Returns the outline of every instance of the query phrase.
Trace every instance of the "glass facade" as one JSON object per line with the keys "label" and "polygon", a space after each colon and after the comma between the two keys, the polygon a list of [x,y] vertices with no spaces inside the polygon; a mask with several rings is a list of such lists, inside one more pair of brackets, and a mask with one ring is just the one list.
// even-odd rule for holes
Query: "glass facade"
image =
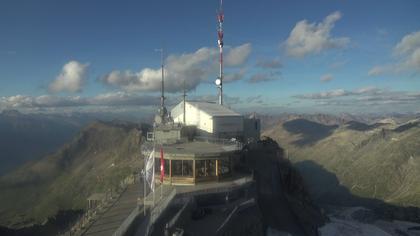
{"label": "glass facade", "polygon": [[[176,181],[186,181],[189,183],[193,183],[197,181],[216,178],[217,177],[223,177],[228,176],[232,174],[231,163],[232,165],[230,158],[225,157],[222,159],[196,160],[188,160],[166,159],[164,161],[165,177],[165,181],[169,181],[176,184]],[[155,177],[158,178],[160,177],[160,158],[155,158]],[[179,178],[190,178],[188,179],[181,179]],[[172,176],[175,179],[171,180]],[[195,177],[194,174],[194,168],[195,170]],[[193,167],[195,162],[195,168]]]}
{"label": "glass facade", "polygon": [[193,177],[193,161],[191,160],[172,160],[172,176],[177,177],[177,176],[186,177]]}
{"label": "glass facade", "polygon": [[196,176],[197,178],[202,177],[209,177],[216,176],[216,160],[196,160]]}

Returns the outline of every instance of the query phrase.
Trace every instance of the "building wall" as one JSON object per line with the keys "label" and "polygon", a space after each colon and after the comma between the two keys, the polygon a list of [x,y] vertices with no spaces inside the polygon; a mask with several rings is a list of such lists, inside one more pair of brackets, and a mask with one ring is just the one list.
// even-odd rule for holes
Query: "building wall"
{"label": "building wall", "polygon": [[[213,135],[217,137],[225,138],[242,137],[244,129],[244,120],[243,116],[239,115],[235,116],[212,116],[203,111],[198,107],[192,105],[187,102],[186,105],[186,125],[193,125],[197,127],[197,131],[202,135]],[[184,104],[185,103],[181,102],[172,109],[171,114],[173,118],[175,123],[183,123],[183,114]]]}
{"label": "building wall", "polygon": [[225,116],[223,117],[213,117],[213,127],[214,127],[213,131],[216,136],[220,137],[224,137],[226,138],[231,137],[231,138],[239,136],[243,133],[243,117],[241,116]]}
{"label": "building wall", "polygon": [[[186,106],[186,125],[193,125],[197,127],[199,129],[208,133],[213,133],[213,126],[212,117],[198,108],[198,109],[194,106],[190,105],[187,101]],[[182,102],[173,108],[171,112],[175,123],[183,123],[183,108],[184,104]]]}
{"label": "building wall", "polygon": [[155,135],[154,139],[159,143],[174,143],[178,140],[181,139],[181,131],[179,130],[155,130],[154,135]]}
{"label": "building wall", "polygon": [[260,139],[261,127],[260,119],[256,119],[250,118],[252,119],[244,119],[244,141],[258,140]]}

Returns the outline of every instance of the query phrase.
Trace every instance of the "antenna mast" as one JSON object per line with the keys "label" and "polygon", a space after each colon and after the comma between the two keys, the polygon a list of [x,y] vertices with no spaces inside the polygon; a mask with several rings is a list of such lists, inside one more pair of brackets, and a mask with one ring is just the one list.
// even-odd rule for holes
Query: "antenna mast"
{"label": "antenna mast", "polygon": [[187,97],[186,92],[185,80],[184,78],[183,85],[183,122],[185,126],[186,123],[186,95]]}
{"label": "antenna mast", "polygon": [[164,52],[163,48],[156,50],[161,52],[161,109],[163,109],[164,105],[164,99],[165,101],[164,92],[164,58],[163,60],[164,56]]}
{"label": "antenna mast", "polygon": [[164,123],[165,123],[167,112],[164,102],[165,98],[164,93],[164,49],[162,48],[160,49],[155,49],[155,51],[157,51],[161,53],[161,91],[161,97],[160,108],[159,112],[161,117],[161,121]]}
{"label": "antenna mast", "polygon": [[218,39],[218,43],[220,56],[219,63],[219,76],[217,80],[216,78],[216,85],[219,90],[219,104],[223,106],[223,43],[224,45],[223,38],[223,25],[224,19],[223,4],[223,0],[220,0],[220,4],[219,9],[217,13],[218,29],[217,27]]}

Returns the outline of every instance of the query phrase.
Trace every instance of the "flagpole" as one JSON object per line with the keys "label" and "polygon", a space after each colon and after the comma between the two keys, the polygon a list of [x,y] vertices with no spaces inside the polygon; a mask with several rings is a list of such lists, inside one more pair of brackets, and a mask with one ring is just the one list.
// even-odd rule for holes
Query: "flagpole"
{"label": "flagpole", "polygon": [[163,184],[164,176],[164,166],[163,153],[163,149],[161,145],[161,164],[160,162],[161,168],[161,189],[160,193],[161,191],[160,199],[162,199]]}
{"label": "flagpole", "polygon": [[145,162],[146,157],[144,155],[144,162],[143,179],[143,186],[144,184],[143,193],[143,201],[144,217],[146,214],[146,160]]}
{"label": "flagpole", "polygon": [[154,208],[155,200],[155,152],[156,154],[155,149],[155,143],[154,141],[154,146],[153,151],[154,149],[153,158],[153,175],[152,173],[153,179],[152,177],[153,191],[152,189],[153,193],[153,206]]}

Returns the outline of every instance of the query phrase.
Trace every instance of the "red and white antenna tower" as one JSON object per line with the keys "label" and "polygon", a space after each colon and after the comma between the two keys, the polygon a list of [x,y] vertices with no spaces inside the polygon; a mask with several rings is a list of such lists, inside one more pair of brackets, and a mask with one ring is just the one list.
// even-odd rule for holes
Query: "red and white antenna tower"
{"label": "red and white antenna tower", "polygon": [[220,0],[220,6],[217,15],[218,26],[217,30],[218,36],[218,42],[220,57],[220,62],[219,60],[220,66],[219,75],[215,82],[217,87],[219,90],[219,104],[223,106],[223,43],[224,45],[223,38],[223,25],[224,19],[223,4],[223,0]]}

